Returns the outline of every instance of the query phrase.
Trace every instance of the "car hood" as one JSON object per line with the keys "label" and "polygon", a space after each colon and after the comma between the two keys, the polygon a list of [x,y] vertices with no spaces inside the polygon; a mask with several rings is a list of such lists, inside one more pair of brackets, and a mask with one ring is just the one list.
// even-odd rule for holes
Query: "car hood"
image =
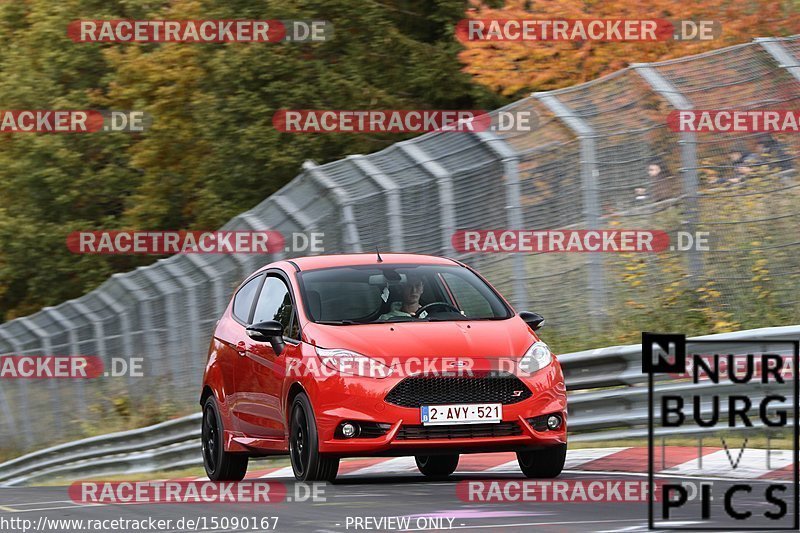
{"label": "car hood", "polygon": [[518,315],[509,319],[497,320],[436,322],[428,322],[351,325],[325,325],[310,323],[304,328],[304,336],[307,342],[323,348],[339,348],[352,350],[365,355],[379,358],[442,357],[452,358],[463,357],[481,358],[486,357],[521,357],[530,346],[539,339]]}

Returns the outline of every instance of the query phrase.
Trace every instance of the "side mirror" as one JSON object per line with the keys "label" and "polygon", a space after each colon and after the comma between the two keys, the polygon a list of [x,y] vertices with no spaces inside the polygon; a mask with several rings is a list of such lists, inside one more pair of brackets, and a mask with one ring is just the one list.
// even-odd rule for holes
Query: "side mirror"
{"label": "side mirror", "polygon": [[284,349],[285,345],[282,335],[283,331],[283,326],[279,321],[271,320],[250,325],[246,327],[246,331],[249,337],[254,340],[260,342],[269,342],[275,351],[276,355],[280,355]]}
{"label": "side mirror", "polygon": [[545,319],[540,315],[536,313],[528,312],[522,312],[518,314],[522,320],[525,321],[532,330],[536,331],[542,327],[545,323]]}

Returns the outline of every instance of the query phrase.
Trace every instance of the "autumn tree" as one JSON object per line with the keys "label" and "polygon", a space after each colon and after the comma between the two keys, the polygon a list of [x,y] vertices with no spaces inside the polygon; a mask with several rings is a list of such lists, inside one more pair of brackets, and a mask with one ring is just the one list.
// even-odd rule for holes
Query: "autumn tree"
{"label": "autumn tree", "polygon": [[637,62],[650,62],[685,56],[750,41],[755,37],[782,36],[800,33],[800,5],[794,0],[705,0],[701,2],[685,2],[678,0],[646,0],[638,2],[596,0],[577,2],[570,0],[507,0],[498,7],[498,2],[473,0],[466,16],[473,19],[664,19],[676,22],[682,20],[721,22],[721,35],[712,40],[642,42],[562,41],[467,41],[458,58],[466,65],[464,70],[474,76],[478,82],[505,96],[520,96],[533,91],[551,90],[594,79]]}
{"label": "autumn tree", "polygon": [[[461,45],[453,38],[453,27],[465,14],[462,0],[362,2],[358,0],[237,0],[170,0],[142,2],[123,0],[19,0],[0,3],[0,100],[2,109],[112,109],[144,111],[153,121],[145,133],[49,134],[0,134],[0,322],[82,295],[104,281],[111,274],[154,261],[154,257],[124,256],[75,256],[66,249],[65,238],[70,231],[98,229],[215,229],[235,215],[258,204],[298,174],[305,158],[322,163],[352,154],[374,152],[409,135],[295,134],[276,132],[271,117],[279,108],[357,109],[492,109],[501,100],[462,72],[457,57]],[[68,22],[79,19],[318,19],[331,20],[335,31],[330,41],[313,43],[140,44],[74,43],[65,35]]]}

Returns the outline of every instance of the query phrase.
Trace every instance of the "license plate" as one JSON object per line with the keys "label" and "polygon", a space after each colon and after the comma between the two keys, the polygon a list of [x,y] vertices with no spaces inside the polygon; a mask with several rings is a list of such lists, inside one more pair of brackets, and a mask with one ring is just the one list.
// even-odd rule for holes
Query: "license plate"
{"label": "license plate", "polygon": [[502,404],[496,403],[491,404],[459,404],[424,406],[421,407],[421,420],[423,425],[456,424],[499,423],[502,419]]}

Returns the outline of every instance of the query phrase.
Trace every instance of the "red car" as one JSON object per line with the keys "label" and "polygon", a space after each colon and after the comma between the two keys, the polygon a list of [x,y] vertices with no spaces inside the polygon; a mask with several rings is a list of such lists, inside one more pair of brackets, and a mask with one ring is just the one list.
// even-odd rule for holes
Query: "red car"
{"label": "red car", "polygon": [[245,475],[249,457],[289,454],[296,479],[303,481],[335,479],[342,456],[415,456],[420,471],[428,477],[445,477],[455,471],[461,453],[515,451],[523,473],[529,477],[555,477],[562,471],[566,454],[567,399],[563,375],[559,363],[535,333],[544,320],[535,313],[517,313],[476,271],[456,260],[422,255],[374,253],[307,257],[271,263],[250,276],[237,290],[213,333],[200,401],[203,407],[202,448],[206,472],[211,480],[241,480]]}

